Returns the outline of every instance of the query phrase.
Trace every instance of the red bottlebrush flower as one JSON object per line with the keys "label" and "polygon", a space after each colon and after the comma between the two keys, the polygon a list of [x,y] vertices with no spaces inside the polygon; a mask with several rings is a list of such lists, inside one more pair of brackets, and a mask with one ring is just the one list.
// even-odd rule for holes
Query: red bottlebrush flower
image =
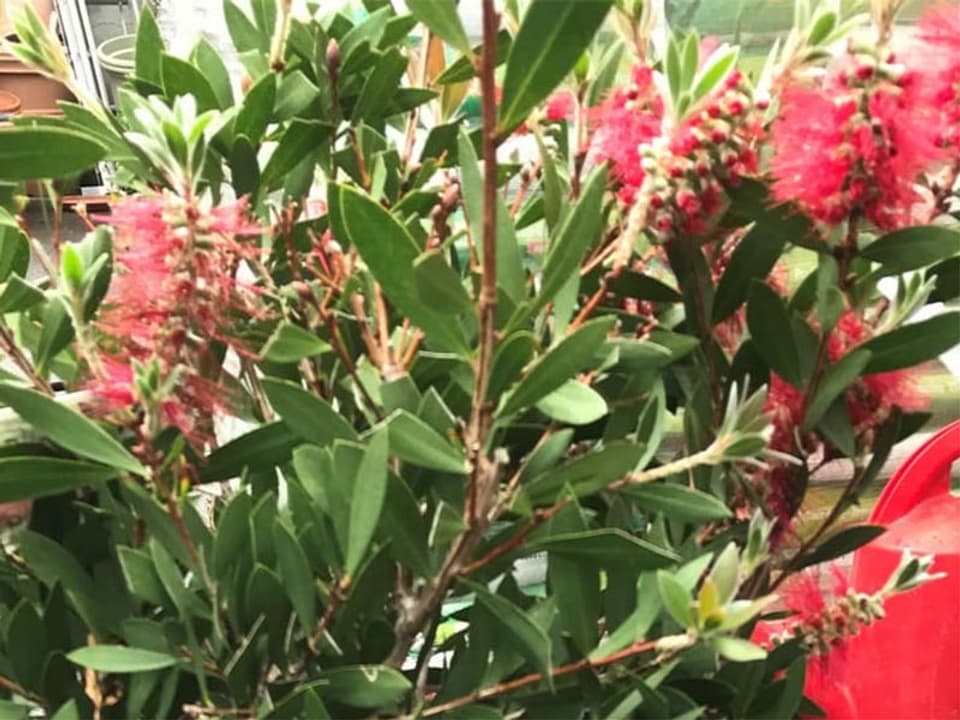
{"label": "red bottlebrush flower", "polygon": [[[929,398],[922,393],[917,384],[914,373],[909,368],[864,376],[847,394],[847,404],[854,427],[860,431],[868,430],[882,423],[896,407],[908,412],[923,410],[929,405]],[[827,352],[830,362],[836,362],[871,337],[871,331],[860,318],[850,311],[842,316],[828,339]]]}
{"label": "red bottlebrush flower", "polygon": [[942,2],[928,8],[917,24],[916,33],[920,44],[912,50],[922,61],[916,69],[918,91],[924,96],[932,111],[936,113],[941,145],[960,146],[960,6]]}
{"label": "red bottlebrush flower", "polygon": [[774,177],[773,194],[778,202],[796,201],[814,217],[828,223],[835,223],[847,216],[850,210],[849,203],[844,194],[844,184],[853,167],[852,155],[845,148],[846,126],[856,109],[855,103],[848,100],[837,101],[816,90],[797,86],[788,88],[782,93],[780,115],[773,125],[771,138],[775,153],[771,161],[771,171]]}
{"label": "red bottlebrush flower", "polygon": [[553,93],[547,100],[545,110],[546,119],[551,122],[559,122],[571,118],[573,114],[577,104],[576,96],[572,91],[564,90]]}
{"label": "red bottlebrush flower", "polygon": [[228,406],[228,395],[218,382],[219,364],[208,349],[208,342],[219,341],[242,353],[250,353],[236,338],[235,318],[260,314],[256,289],[236,280],[236,271],[249,250],[236,240],[238,236],[260,234],[261,228],[247,219],[245,200],[208,209],[172,196],[127,198],[118,203],[109,217],[97,218],[109,222],[115,229],[115,271],[96,326],[103,334],[104,355],[93,364],[90,385],[103,411],[110,412],[139,404],[144,408],[151,433],[162,426],[176,426],[192,443],[203,444],[212,428],[212,415]]}
{"label": "red bottlebrush flower", "polygon": [[880,229],[894,229],[911,223],[914,205],[922,199],[915,188],[921,173],[940,158],[937,142],[940,133],[928,103],[924,101],[917,79],[911,73],[873,72],[873,65],[849,54],[836,60],[824,78],[814,85],[793,83],[782,92],[780,115],[771,131],[774,153],[771,164],[774,197],[781,202],[796,201],[814,218],[829,225],[841,222],[859,208]]}
{"label": "red bottlebrush flower", "polygon": [[101,360],[101,374],[91,381],[89,388],[108,412],[131,407],[136,403],[135,382],[133,368],[129,363],[110,356],[103,356]]}
{"label": "red bottlebrush flower", "polygon": [[733,72],[716,89],[687,111],[674,128],[664,114],[664,102],[654,82],[651,68],[643,66],[634,69],[631,85],[616,90],[598,107],[591,112],[593,131],[589,158],[595,162],[610,161],[612,176],[620,185],[618,196],[626,204],[633,204],[648,175],[665,187],[654,192],[648,186],[642,200],[657,212],[647,219],[647,226],[665,241],[676,234],[700,235],[709,229],[711,219],[719,208],[724,184],[734,184],[741,176],[757,171],[757,155],[753,145],[762,133],[762,119],[752,108],[750,90],[739,73]]}
{"label": "red bottlebrush flower", "polygon": [[592,162],[611,162],[612,176],[621,184],[620,199],[626,204],[631,204],[645,177],[642,165],[641,147],[648,144],[662,134],[663,104],[656,92],[651,68],[638,65],[633,71],[631,85],[614,90],[601,104],[590,111],[590,120],[594,133],[592,137],[589,157]]}
{"label": "red bottlebrush flower", "polygon": [[804,396],[802,392],[775,373],[771,373],[769,387],[765,407],[765,412],[770,414],[773,427],[773,432],[770,442],[771,448],[782,451],[788,451],[795,446],[794,434],[797,427],[802,423],[804,411]]}

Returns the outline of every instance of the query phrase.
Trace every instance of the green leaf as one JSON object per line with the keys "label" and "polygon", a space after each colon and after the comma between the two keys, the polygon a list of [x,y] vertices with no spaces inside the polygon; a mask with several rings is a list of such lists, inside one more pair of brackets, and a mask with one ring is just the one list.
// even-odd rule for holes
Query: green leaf
{"label": "green leaf", "polygon": [[18,275],[11,275],[9,280],[3,284],[3,288],[0,292],[0,313],[7,313],[22,312],[44,301],[46,296],[39,290]]}
{"label": "green leaf", "polygon": [[598,450],[579,456],[556,468],[549,468],[535,476],[526,487],[526,491],[533,504],[553,503],[564,487],[569,486],[578,498],[598,492],[635,469],[645,450],[644,446],[627,443],[611,443]]}
{"label": "green leaf", "polygon": [[147,553],[130,547],[120,546],[116,550],[125,581],[131,592],[140,599],[155,605],[164,605],[167,597],[159,578],[154,568],[152,560]]}
{"label": "green leaf", "polygon": [[574,273],[579,273],[582,260],[588,248],[598,240],[601,229],[603,196],[606,189],[607,174],[605,165],[601,165],[589,177],[579,200],[558,230],[544,261],[542,286],[532,303],[531,313],[549,303]]}
{"label": "green leaf", "polygon": [[689,592],[671,573],[661,569],[657,574],[658,587],[663,605],[673,619],[677,621],[684,629],[693,625],[692,598]]}
{"label": "green leaf", "polygon": [[613,323],[613,317],[604,317],[587,322],[575,332],[562,340],[539,359],[521,380],[517,387],[506,396],[495,414],[500,418],[510,416],[537,402],[561,386],[575,374],[592,368],[597,350],[602,346]]}
{"label": "green leaf", "polygon": [[621,296],[657,302],[673,303],[682,300],[682,296],[673,288],[656,278],[638,273],[632,270],[626,269],[610,285],[611,291]]}
{"label": "green leaf", "polygon": [[317,678],[328,683],[319,689],[323,697],[357,708],[379,708],[399,702],[412,688],[410,681],[396,669],[381,665],[357,665],[340,667],[319,673]]}
{"label": "green leaf", "polygon": [[277,91],[276,74],[269,73],[253,85],[244,98],[234,124],[234,131],[237,136],[243,135],[247,137],[252,145],[257,146],[262,139],[271,118],[276,100]]}
{"label": "green leaf", "polygon": [[594,0],[590,2],[575,0],[535,0],[527,11],[512,44],[505,73],[500,111],[499,132],[506,133],[518,126],[535,106],[542,102],[574,67],[600,27],[611,5],[613,0]]}
{"label": "green leaf", "polygon": [[[474,78],[476,74],[473,59],[479,56],[482,50],[482,45],[477,45],[472,48],[472,53],[462,55],[451,63],[447,67],[435,80],[436,84],[441,85],[465,82]],[[512,37],[507,29],[502,29],[497,34],[495,46],[495,58],[497,68],[506,61],[512,42]]]}
{"label": "green leaf", "polygon": [[91,168],[106,157],[106,149],[87,134],[64,128],[40,127],[12,127],[0,131],[0,180],[16,181],[46,178],[58,178],[79,174]]}
{"label": "green leaf", "polygon": [[0,502],[9,502],[29,498],[37,498],[55,495],[89,485],[95,485],[117,477],[119,473],[116,469],[107,466],[73,460],[47,457],[24,457],[14,456],[0,458]]}
{"label": "green leaf", "polygon": [[550,678],[551,662],[551,639],[529,616],[513,603],[501,596],[492,593],[483,585],[467,580],[461,579],[461,583],[475,593],[477,605],[485,610],[495,627],[501,630],[504,636],[528,662],[546,677]]}
{"label": "green leaf", "polygon": [[696,31],[691,31],[686,37],[683,48],[683,58],[681,84],[681,88],[685,91],[689,90],[700,63],[699,52],[700,39]]}
{"label": "green leaf", "polygon": [[366,119],[371,120],[381,116],[389,109],[384,104],[384,99],[392,97],[396,93],[409,61],[397,48],[392,48],[381,57],[365,81],[360,94],[354,106],[352,114],[352,122],[357,124]]}
{"label": "green leaf", "polygon": [[589,386],[577,380],[569,380],[541,400],[536,404],[536,408],[552,419],[574,425],[588,425],[598,420],[609,412],[606,400],[595,390]]}
{"label": "green leaf", "polygon": [[299,69],[284,76],[281,80],[279,89],[277,93],[278,99],[276,110],[276,120],[283,122],[291,119],[308,110],[321,95],[319,88]]}
{"label": "green leaf", "polygon": [[586,107],[594,107],[600,104],[610,88],[614,85],[621,65],[621,61],[626,47],[622,41],[616,41],[605,49],[598,63],[599,69],[590,83],[586,101]]}
{"label": "green leaf", "polygon": [[405,482],[394,474],[390,474],[388,478],[386,498],[384,502],[380,520],[380,529],[385,540],[390,541],[389,550],[396,559],[421,577],[429,577],[432,571],[432,567],[427,540],[427,528],[415,497]]}
{"label": "green leaf", "polygon": [[791,328],[791,318],[781,298],[768,286],[755,280],[750,288],[747,309],[747,321],[751,336],[755,341],[755,347],[768,368],[778,374],[795,387],[801,387],[804,381],[798,347]]}
{"label": "green leaf", "polygon": [[836,398],[840,395],[861,375],[871,358],[871,354],[868,350],[857,349],[842,358],[837,362],[828,365],[824,374],[805,410],[802,428],[806,430],[816,426],[821,420]]}
{"label": "green leaf", "polygon": [[306,357],[313,357],[331,351],[330,345],[321,339],[315,334],[288,321],[284,321],[277,328],[265,344],[260,353],[263,358],[269,361],[279,363],[292,363]]}
{"label": "green leaf", "polygon": [[[544,144],[539,133],[535,135],[541,160],[543,196],[543,213],[549,233],[553,233],[561,216],[561,208],[563,200],[563,188],[557,168],[557,164],[553,154]],[[599,221],[599,212],[597,218]]]}
{"label": "green leaf", "polygon": [[444,258],[443,253],[437,250],[431,250],[419,256],[414,263],[414,276],[418,295],[423,304],[435,312],[453,315],[470,312],[474,309],[472,300],[464,287],[462,279]]}
{"label": "green leaf", "polygon": [[731,47],[714,53],[707,61],[697,75],[693,82],[693,98],[694,102],[705,96],[723,80],[735,66],[739,56],[739,47]]}
{"label": "green leaf", "polygon": [[292,605],[301,623],[306,634],[312,633],[316,622],[316,595],[313,584],[314,574],[302,547],[290,530],[277,519],[273,527],[273,539],[278,561],[280,575]]}
{"label": "green leaf", "polygon": [[826,562],[847,554],[870,542],[885,532],[887,528],[877,525],[862,524],[843,528],[829,537],[801,559],[798,565],[798,569]]}
{"label": "green leaf", "polygon": [[228,69],[220,55],[211,43],[205,37],[201,37],[191,55],[193,63],[207,80],[214,93],[218,108],[225,110],[234,105],[233,91]]}
{"label": "green leaf", "polygon": [[660,512],[670,518],[691,522],[702,523],[731,517],[732,513],[723,501],[712,495],[688,486],[669,482],[659,482],[625,486],[622,491],[627,494],[648,512]]}
{"label": "green leaf", "polygon": [[449,316],[433,311],[421,302],[411,268],[419,254],[419,249],[406,228],[384,208],[359,191],[341,186],[339,193],[340,212],[345,231],[389,299],[403,313],[426,332],[428,339],[435,342],[444,349],[462,352],[466,351],[466,342],[459,324],[450,322]]}
{"label": "green leaf", "polygon": [[382,430],[372,434],[366,448],[353,485],[346,551],[346,577],[353,577],[364,558],[370,543],[374,536],[380,517],[387,488],[387,467],[389,452],[387,432]]}
{"label": "green leaf", "polygon": [[157,60],[161,57],[165,49],[161,33],[152,10],[148,7],[144,7],[141,13],[137,29],[135,53],[135,76],[158,87],[162,87],[161,70],[160,64]]}
{"label": "green leaf", "polygon": [[681,83],[682,77],[682,63],[680,55],[679,43],[677,37],[671,37],[668,43],[665,61],[665,72],[667,79],[670,92],[670,96],[675,107],[676,106],[682,89]]}
{"label": "green leaf", "polygon": [[718,283],[713,306],[713,323],[718,323],[733,314],[747,298],[752,286],[751,281],[765,279],[783,252],[787,238],[785,234],[772,225],[758,223],[747,233],[736,247],[724,272]]}
{"label": "green leaf", "polygon": [[884,235],[860,251],[861,256],[881,265],[880,275],[893,275],[933,265],[946,259],[960,255],[960,233],[955,228],[939,226],[915,226],[899,229]]}
{"label": "green leaf", "polygon": [[603,567],[616,568],[627,567],[633,570],[647,570],[663,568],[676,562],[680,558],[672,552],[629,534],[618,528],[602,528],[581,532],[555,534],[528,544],[527,548],[534,551],[547,551],[572,558],[586,560]]}
{"label": "green leaf", "polygon": [[256,26],[242,10],[236,4],[233,0],[224,0],[223,7],[224,16],[229,34],[238,53],[242,53],[252,50],[258,50],[263,53],[269,53],[269,37],[265,38],[258,30]]}
{"label": "green leaf", "polygon": [[726,658],[735,662],[748,662],[765,659],[768,653],[761,647],[741,638],[720,636],[712,639],[711,643],[718,653]]}
{"label": "green leaf", "polygon": [[35,355],[37,372],[43,374],[56,355],[66,348],[75,335],[72,320],[64,298],[60,296],[55,296],[44,306],[41,323],[42,327]]}
{"label": "green leaf", "polygon": [[197,100],[197,110],[201,112],[216,109],[220,106],[213,88],[205,75],[199,70],[188,62],[169,54],[162,54],[161,59],[161,68],[164,92],[169,99],[190,94]]}
{"label": "green leaf", "polygon": [[320,122],[294,119],[286,130],[262,172],[261,177],[261,186],[264,191],[270,191],[281,186],[290,172],[311,152],[319,148],[327,139],[331,132],[330,127]]}
{"label": "green leaf", "polygon": [[454,474],[466,474],[468,470],[466,460],[461,449],[453,445],[443,436],[419,418],[405,410],[397,410],[386,420],[391,452],[402,460],[423,467]]}
{"label": "green leaf", "polygon": [[245,492],[238,492],[229,502],[218,519],[213,547],[213,570],[216,578],[224,578],[228,572],[241,557],[241,553],[250,545],[250,532],[248,520],[252,512],[253,504],[251,497]]}
{"label": "green leaf", "polygon": [[[552,598],[556,599],[557,609],[562,625],[570,634],[577,649],[585,656],[596,647],[598,636],[598,617],[603,606],[602,601],[599,567],[596,563],[551,552],[548,556],[547,580]],[[551,521],[549,528],[551,533],[583,532],[588,530],[587,518],[575,501]]]}
{"label": "green leaf", "polygon": [[178,658],[170,655],[154,651],[117,645],[96,645],[79,648],[67,654],[67,658],[75,664],[92,669],[99,672],[118,673],[138,673],[170,667],[180,662]]}
{"label": "green leaf", "polygon": [[871,357],[864,370],[865,374],[884,372],[914,366],[934,358],[956,346],[960,341],[960,312],[947,312],[923,321],[907,324],[887,333],[874,337],[859,347],[870,352]]}
{"label": "green leaf", "polygon": [[409,0],[406,4],[410,12],[433,33],[450,45],[459,50],[466,55],[472,55],[472,49],[466,33],[458,15],[456,0]]}
{"label": "green leaf", "polygon": [[332,444],[336,439],[355,440],[357,436],[356,431],[347,423],[345,419],[324,400],[316,395],[289,381],[267,377],[261,380],[261,384],[270,403],[293,433],[314,444],[324,446]]}
{"label": "green leaf", "polygon": [[0,382],[0,401],[8,405],[21,417],[61,446],[80,456],[97,461],[118,469],[145,476],[148,471],[121,444],[97,425],[76,411],[61,404],[49,397],[7,382]]}
{"label": "green leaf", "polygon": [[226,480],[240,476],[248,468],[272,468],[290,459],[294,447],[300,443],[300,439],[292,433],[284,422],[278,421],[261,426],[227,443],[208,456],[206,465],[201,468],[200,479],[205,483]]}
{"label": "green leaf", "polygon": [[[521,302],[526,296],[526,281],[513,221],[502,199],[498,193],[497,208],[497,244],[496,254],[497,284],[515,304]],[[462,191],[463,203],[469,226],[469,231],[479,252],[482,254],[483,220],[484,205],[483,194],[483,177],[479,167],[477,155],[469,136],[462,128],[458,137],[458,157],[461,168]]]}
{"label": "green leaf", "polygon": [[508,336],[497,348],[494,355],[488,388],[488,398],[498,398],[506,388],[512,384],[532,358],[537,344],[536,336],[527,331],[519,331]]}

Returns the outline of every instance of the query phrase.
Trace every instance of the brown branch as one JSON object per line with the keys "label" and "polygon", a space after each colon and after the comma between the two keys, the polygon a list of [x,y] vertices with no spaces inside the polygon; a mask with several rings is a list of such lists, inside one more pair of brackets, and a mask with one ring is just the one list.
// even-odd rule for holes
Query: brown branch
{"label": "brown branch", "polygon": [[461,569],[460,574],[465,576],[471,574],[504,556],[516,549],[538,528],[552,518],[570,503],[570,499],[566,498],[548,508],[537,510],[529,522],[515,535],[505,542],[496,546],[480,558],[467,564]]}
{"label": "brown branch", "polygon": [[32,701],[44,708],[48,707],[47,702],[41,697],[24,688],[12,680],[0,675],[0,687],[1,687]]}
{"label": "brown branch", "polygon": [[[522,689],[539,683],[546,679],[545,673],[531,673],[511,680],[497,684],[425,709],[422,713],[421,717],[429,717],[441,714]],[[637,655],[657,649],[660,640],[638,642],[620,651],[594,661],[586,658],[579,661],[555,668],[549,674],[553,679],[578,673],[585,670],[598,669],[627,660]]]}
{"label": "brown branch", "polygon": [[495,47],[499,18],[495,10],[493,0],[483,0],[483,49],[480,60],[479,72],[482,96],[483,134],[482,138],[484,171],[483,192],[482,282],[478,309],[480,330],[478,359],[476,365],[471,414],[466,433],[466,445],[471,461],[471,468],[465,513],[468,527],[473,527],[482,511],[479,505],[486,480],[496,472],[486,455],[486,442],[492,420],[492,405],[487,397],[490,374],[495,346],[496,272],[497,170],[496,94],[495,81]]}
{"label": "brown branch", "polygon": [[348,577],[344,577],[330,589],[330,599],[318,624],[309,638],[308,643],[311,648],[315,648],[329,627],[337,610],[343,605],[347,598],[347,594],[352,583]]}

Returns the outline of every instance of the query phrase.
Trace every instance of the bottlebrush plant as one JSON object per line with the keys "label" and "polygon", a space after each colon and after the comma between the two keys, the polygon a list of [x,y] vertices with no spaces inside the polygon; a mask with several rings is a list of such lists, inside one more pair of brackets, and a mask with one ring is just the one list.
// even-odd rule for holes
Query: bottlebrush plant
{"label": "bottlebrush plant", "polygon": [[[25,717],[788,717],[814,709],[801,695],[805,660],[881,617],[884,599],[930,579],[930,558],[908,558],[879,594],[844,587],[837,602],[807,602],[772,645],[750,642],[757,620],[786,608],[775,592],[802,570],[855,549],[883,529],[837,522],[877,476],[895,443],[920,429],[929,417],[914,369],[960,342],[957,312],[911,321],[925,305],[956,298],[960,9],[944,5],[928,12],[908,42],[892,33],[895,0],[876,0],[873,21],[799,3],[795,27],[756,77],[740,67],[737,48],[674,35],[659,58],[649,44],[650,9],[636,0],[482,2],[482,42],[472,45],[453,0],[407,0],[408,15],[375,0],[359,22],[342,14],[294,16],[289,0],[251,0],[252,16],[226,0],[223,11],[245,75],[234,84],[225,60],[203,39],[186,59],[167,54],[153,16],[144,12],[137,35],[135,72],[105,109],[73,82],[62,48],[29,10],[9,50],[75,91],[60,117],[21,117],[0,133],[0,256],[5,446],[0,457],[0,498],[8,526],[0,568],[0,687],[5,715]],[[99,162],[111,163],[116,189],[108,210],[75,209],[91,230],[82,242],[35,236],[20,211],[18,181],[44,179],[61,228],[63,182]],[[849,459],[845,490],[821,523],[800,535],[794,525],[813,472],[841,457]],[[809,259],[806,277],[790,278],[788,260]],[[847,624],[817,633],[838,612]]]}

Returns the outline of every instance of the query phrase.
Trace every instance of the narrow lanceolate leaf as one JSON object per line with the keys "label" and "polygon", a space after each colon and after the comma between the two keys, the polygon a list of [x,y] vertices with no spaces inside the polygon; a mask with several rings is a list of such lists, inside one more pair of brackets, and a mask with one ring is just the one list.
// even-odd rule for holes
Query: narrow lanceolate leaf
{"label": "narrow lanceolate leaf", "polygon": [[261,384],[270,403],[293,433],[307,441],[322,446],[331,445],[336,439],[355,440],[357,436],[355,431],[344,419],[342,415],[334,410],[326,401],[289,381],[272,378],[263,378]]}
{"label": "narrow lanceolate leaf", "polygon": [[476,594],[476,601],[489,615],[495,627],[499,628],[520,653],[540,672],[549,678],[551,667],[551,642],[549,636],[522,610],[504,597],[492,593],[483,585],[462,579],[462,583]]}
{"label": "narrow lanceolate leaf", "polygon": [[265,344],[260,353],[264,359],[272,362],[283,363],[295,362],[303,358],[316,356],[330,351],[330,345],[321,339],[314,333],[286,321],[281,323]]}
{"label": "narrow lanceolate leaf", "polygon": [[20,416],[59,445],[76,454],[118,469],[144,476],[148,472],[135,457],[115,439],[100,427],[76,411],[61,404],[46,395],[5,382],[0,382],[0,401],[11,407]]}
{"label": "narrow lanceolate leaf", "polygon": [[156,60],[163,54],[165,48],[159,28],[153,13],[147,5],[141,13],[137,29],[135,52],[135,76],[158,87],[162,86],[160,63]]}
{"label": "narrow lanceolate leaf", "polygon": [[747,321],[751,336],[760,355],[767,367],[796,387],[800,387],[804,382],[799,350],[791,329],[790,315],[782,300],[771,288],[755,280],[749,294],[747,309]]}
{"label": "narrow lanceolate leaf", "polygon": [[325,683],[318,688],[323,697],[355,708],[378,708],[398,702],[411,690],[411,683],[402,673],[391,667],[380,665],[359,665],[339,667],[319,673],[317,678]]}
{"label": "narrow lanceolate leaf", "polygon": [[414,271],[416,286],[420,300],[433,311],[450,315],[469,312],[473,309],[473,303],[459,275],[444,258],[440,251],[432,250],[418,257],[414,265]]}
{"label": "narrow lanceolate leaf", "polygon": [[467,464],[462,450],[452,444],[442,435],[418,417],[404,410],[398,410],[389,417],[386,422],[389,438],[391,453],[403,460],[412,464],[448,473],[463,474],[467,473]]}
{"label": "narrow lanceolate leaf", "polygon": [[579,272],[581,263],[588,248],[597,241],[602,225],[602,201],[606,186],[607,171],[605,165],[596,169],[589,178],[578,202],[558,230],[544,261],[543,272],[543,284],[533,303],[532,313],[550,302],[573,274]]}
{"label": "narrow lanceolate leaf", "polygon": [[[516,303],[522,302],[526,293],[526,282],[520,252],[513,221],[502,199],[498,193],[497,207],[496,258],[497,286]],[[458,151],[461,168],[462,191],[464,206],[471,234],[478,252],[482,252],[483,214],[483,177],[478,164],[478,157],[469,136],[461,129],[458,138]]]}
{"label": "narrow lanceolate leaf", "polygon": [[587,323],[555,346],[536,363],[513,391],[504,400],[497,412],[497,417],[507,417],[537,402],[561,386],[575,374],[591,368],[595,354],[602,345],[612,325],[613,318],[600,318]]}
{"label": "narrow lanceolate leaf", "polygon": [[526,13],[512,45],[506,68],[500,112],[499,131],[506,133],[519,125],[533,108],[546,98],[549,94],[574,67],[603,21],[613,0],[535,0]]}
{"label": "narrow lanceolate leaf", "polygon": [[112,467],[80,461],[47,457],[0,457],[0,502],[8,502],[28,498],[39,498],[62,493],[88,485],[100,483],[115,478],[120,472]]}
{"label": "narrow lanceolate leaf", "polygon": [[649,511],[662,513],[669,518],[695,522],[706,522],[731,517],[731,512],[723,501],[712,495],[688,486],[674,483],[648,483],[637,485],[628,485],[623,490],[643,508]]}
{"label": "narrow lanceolate leaf", "polygon": [[916,226],[893,231],[881,237],[859,252],[862,256],[881,265],[881,275],[897,274],[933,265],[943,260],[960,255],[960,232],[952,228],[939,226]]}
{"label": "narrow lanceolate leaf", "polygon": [[306,633],[312,632],[316,621],[316,596],[313,584],[313,573],[303,549],[291,531],[277,519],[273,525],[273,539],[279,565],[280,574],[294,610]]}
{"label": "narrow lanceolate leaf", "polygon": [[735,662],[747,662],[764,659],[767,655],[766,651],[761,647],[741,638],[731,637],[717,637],[711,641],[715,649],[726,658]]}
{"label": "narrow lanceolate leaf", "polygon": [[757,223],[744,237],[735,249],[726,268],[717,285],[713,308],[713,322],[717,323],[725,319],[739,308],[746,299],[754,279],[763,280],[770,272],[781,255],[788,237],[771,224]]}
{"label": "narrow lanceolate leaf", "polygon": [[433,33],[455,48],[468,55],[473,52],[457,11],[457,5],[455,0],[407,0],[406,4],[411,13]]}
{"label": "narrow lanceolate leaf", "polygon": [[803,428],[808,429],[817,425],[823,417],[835,399],[861,375],[871,358],[870,350],[858,349],[845,356],[836,363],[828,366],[810,401],[805,410]]}
{"label": "narrow lanceolate leaf", "polygon": [[602,529],[552,535],[527,546],[532,550],[540,551],[544,550],[571,558],[588,560],[598,565],[611,568],[626,567],[641,570],[648,570],[662,568],[674,563],[680,558],[676,554],[642,539],[633,536],[617,528],[600,528]]}
{"label": "narrow lanceolate leaf", "polygon": [[380,283],[389,300],[403,313],[424,330],[429,340],[446,350],[464,351],[467,345],[459,324],[450,322],[449,317],[429,309],[421,300],[416,287],[414,277],[410,270],[419,254],[419,249],[405,227],[384,208],[363,194],[351,188],[343,187],[339,191],[341,219],[349,240],[357,249],[376,280]]}
{"label": "narrow lanceolate leaf", "polygon": [[948,312],[923,321],[904,325],[892,331],[873,338],[862,345],[862,349],[869,350],[872,354],[864,372],[869,374],[889,371],[913,366],[936,357],[960,343],[960,312]]}
{"label": "narrow lanceolate leaf", "polygon": [[15,181],[46,178],[59,178],[79,174],[91,168],[106,156],[106,148],[86,134],[61,128],[43,127],[14,127],[0,131],[0,180],[10,180]]}
{"label": "narrow lanceolate leaf", "polygon": [[346,553],[346,575],[351,578],[361,564],[376,530],[387,489],[388,437],[387,432],[380,430],[372,435],[365,451],[355,479],[350,507],[350,517]]}
{"label": "narrow lanceolate leaf", "polygon": [[154,651],[117,645],[95,645],[79,648],[67,654],[67,659],[76,664],[100,672],[123,673],[138,673],[170,667],[181,661],[177,657],[167,654]]}

